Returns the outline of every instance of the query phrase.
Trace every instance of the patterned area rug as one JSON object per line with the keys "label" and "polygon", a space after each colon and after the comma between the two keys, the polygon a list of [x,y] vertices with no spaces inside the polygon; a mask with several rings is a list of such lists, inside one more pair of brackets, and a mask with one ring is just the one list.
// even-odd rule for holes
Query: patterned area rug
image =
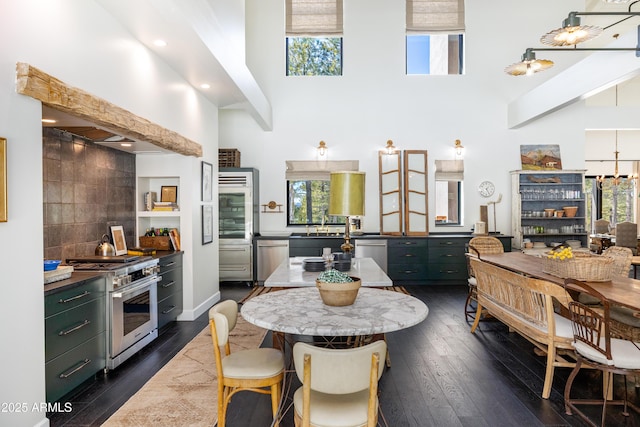
{"label": "patterned area rug", "polygon": [[[270,292],[288,289],[292,289],[292,287],[275,287],[255,286],[252,291],[239,302],[241,304],[256,296]],[[385,287],[379,288],[385,290],[399,292],[403,293],[407,295],[411,294],[402,286],[391,286],[389,287]]]}
{"label": "patterned area rug", "polygon": [[[107,427],[130,426],[172,426],[212,426],[217,423],[217,377],[210,330],[208,325],[115,413],[102,425]],[[259,347],[268,331],[248,323],[239,315],[236,328],[231,333],[231,351]]]}

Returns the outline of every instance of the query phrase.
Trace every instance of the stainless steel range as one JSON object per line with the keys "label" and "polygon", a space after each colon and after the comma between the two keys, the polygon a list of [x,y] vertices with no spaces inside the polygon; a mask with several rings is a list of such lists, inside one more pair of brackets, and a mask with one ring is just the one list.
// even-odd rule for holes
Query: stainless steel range
{"label": "stainless steel range", "polygon": [[105,272],[107,289],[106,310],[108,330],[107,355],[107,370],[114,369],[152,341],[158,336],[157,328],[158,322],[157,315],[157,288],[159,267],[158,260],[151,257],[131,256],[92,256],[66,259],[66,263],[73,266],[75,270],[80,271],[85,270]]}

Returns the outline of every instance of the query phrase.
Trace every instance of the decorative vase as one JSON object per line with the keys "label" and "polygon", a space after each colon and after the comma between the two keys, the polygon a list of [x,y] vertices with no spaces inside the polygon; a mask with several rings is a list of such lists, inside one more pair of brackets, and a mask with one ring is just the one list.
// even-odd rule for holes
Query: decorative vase
{"label": "decorative vase", "polygon": [[355,301],[357,297],[358,291],[361,286],[361,279],[356,277],[352,277],[353,282],[335,283],[323,282],[316,279],[316,286],[319,290],[322,301],[325,305],[334,306],[345,306],[352,305]]}

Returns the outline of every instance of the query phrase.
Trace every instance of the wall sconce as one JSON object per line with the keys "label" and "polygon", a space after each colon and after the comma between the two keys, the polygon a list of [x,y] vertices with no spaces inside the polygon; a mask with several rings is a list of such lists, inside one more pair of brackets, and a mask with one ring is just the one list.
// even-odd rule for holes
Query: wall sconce
{"label": "wall sconce", "polygon": [[396,148],[393,144],[393,142],[392,140],[388,140],[386,143],[386,147],[384,149],[385,153],[390,155],[395,153],[396,152]]}
{"label": "wall sconce", "polygon": [[324,141],[320,141],[318,146],[317,148],[317,152],[319,157],[324,157],[327,153],[328,147],[327,147],[325,142]]}
{"label": "wall sconce", "polygon": [[461,142],[458,138],[456,141],[455,139],[455,152],[457,156],[458,156],[462,155],[464,147],[465,146],[462,146]]}

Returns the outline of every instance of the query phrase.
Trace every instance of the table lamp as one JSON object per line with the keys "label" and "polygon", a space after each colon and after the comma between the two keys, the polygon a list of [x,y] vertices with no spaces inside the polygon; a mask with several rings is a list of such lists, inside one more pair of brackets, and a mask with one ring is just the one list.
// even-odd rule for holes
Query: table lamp
{"label": "table lamp", "polygon": [[365,172],[353,171],[330,172],[330,185],[329,206],[328,215],[345,216],[345,225],[344,242],[341,246],[342,251],[346,253],[350,253],[354,247],[350,242],[350,225],[349,216],[364,216]]}

